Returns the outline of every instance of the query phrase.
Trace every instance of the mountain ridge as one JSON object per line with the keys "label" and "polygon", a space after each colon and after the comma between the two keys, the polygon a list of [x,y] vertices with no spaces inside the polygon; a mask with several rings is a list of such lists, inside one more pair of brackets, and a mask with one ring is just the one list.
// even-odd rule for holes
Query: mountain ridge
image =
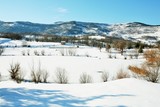
{"label": "mountain ridge", "polygon": [[3,33],[11,33],[28,34],[26,33],[45,35],[49,35],[68,36],[75,36],[94,35],[99,35],[108,36],[121,37],[125,39],[129,39],[133,38],[136,39],[140,39],[146,36],[149,37],[151,36],[157,38],[157,40],[160,40],[160,25],[151,25],[140,22],[132,22],[128,23],[112,24],[100,23],[90,22],[72,21],[64,22],[60,21],[53,24],[46,24],[34,23],[26,21],[22,21],[8,22],[0,21],[0,32]]}

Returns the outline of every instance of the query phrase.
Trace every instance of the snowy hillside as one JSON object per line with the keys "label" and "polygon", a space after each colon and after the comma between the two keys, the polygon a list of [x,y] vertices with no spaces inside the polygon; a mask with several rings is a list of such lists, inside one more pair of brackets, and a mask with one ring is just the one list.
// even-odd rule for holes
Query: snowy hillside
{"label": "snowy hillside", "polygon": [[121,37],[127,40],[131,40],[133,41],[137,40],[141,41],[145,43],[154,43],[159,40],[160,40],[160,26],[156,25],[153,26],[144,24],[143,23],[135,22],[134,23],[120,24],[116,24],[109,26],[109,29],[113,29],[112,30],[109,34],[109,35],[119,37]]}
{"label": "snowy hillside", "polygon": [[160,40],[160,26],[158,25],[149,25],[142,23],[137,22],[120,24],[106,24],[100,23],[82,22],[74,21],[57,23],[53,24],[42,24],[27,22],[2,22],[1,20],[0,25],[0,32],[6,33],[5,32],[25,34],[23,33],[47,34],[57,35],[64,36],[73,36],[92,35],[99,35],[112,36],[122,38],[129,40],[136,40],[154,42],[158,40]]}

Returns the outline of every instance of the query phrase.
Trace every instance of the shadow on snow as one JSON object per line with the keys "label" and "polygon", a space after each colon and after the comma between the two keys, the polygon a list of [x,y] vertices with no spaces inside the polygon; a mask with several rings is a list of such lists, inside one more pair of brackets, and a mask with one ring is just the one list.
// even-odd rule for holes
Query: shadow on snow
{"label": "shadow on snow", "polygon": [[[127,94],[109,95],[105,95],[95,96],[87,98],[76,97],[71,95],[67,94],[68,93],[63,91],[57,90],[36,90],[32,89],[16,88],[4,88],[0,89],[0,102],[1,100],[6,101],[1,103],[3,104],[0,104],[0,107],[21,107],[25,106],[30,107],[36,107],[34,106],[41,107],[49,107],[47,106],[56,107],[62,106],[65,107],[69,107],[82,106],[86,104],[88,103],[86,102],[92,101],[97,99],[101,99],[107,97],[117,97],[134,96],[132,95]],[[126,107],[128,106],[118,105],[120,106],[115,106],[118,107]],[[86,107],[88,106],[83,106]],[[107,104],[107,101],[106,102]]]}

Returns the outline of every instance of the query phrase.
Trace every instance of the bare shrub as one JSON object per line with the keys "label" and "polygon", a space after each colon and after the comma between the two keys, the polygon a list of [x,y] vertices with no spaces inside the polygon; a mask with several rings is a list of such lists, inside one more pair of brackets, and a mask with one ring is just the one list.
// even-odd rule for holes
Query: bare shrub
{"label": "bare shrub", "polygon": [[39,56],[39,54],[37,50],[34,50],[34,54],[38,56]]}
{"label": "bare shrub", "polygon": [[30,56],[30,50],[28,48],[27,53],[27,55]]}
{"label": "bare shrub", "polygon": [[131,54],[129,54],[130,59],[134,58],[133,57],[133,55]]}
{"label": "bare shrub", "polygon": [[112,58],[111,53],[110,55],[109,53],[108,58]]}
{"label": "bare shrub", "polygon": [[126,72],[125,72],[121,69],[118,73],[117,71],[116,79],[117,79],[130,78],[130,75]]}
{"label": "bare shrub", "polygon": [[87,57],[91,57],[90,56],[88,52],[85,52],[85,56]]}
{"label": "bare shrub", "polygon": [[74,48],[70,48],[72,49],[68,49],[68,55],[71,56],[75,56],[76,54],[76,49]]}
{"label": "bare shrub", "polygon": [[105,46],[107,52],[109,53],[111,48],[111,45],[110,44],[106,44],[106,48]]}
{"label": "bare shrub", "polygon": [[42,81],[45,83],[47,83],[47,78],[49,77],[49,73],[47,71],[43,70],[42,77]]}
{"label": "bare shrub", "polygon": [[41,50],[41,55],[44,56],[45,55],[45,51],[43,50]]}
{"label": "bare shrub", "polygon": [[160,54],[158,50],[146,50],[148,51],[144,52],[144,58],[146,59],[146,63],[150,64],[151,65],[160,66]]}
{"label": "bare shrub", "polygon": [[134,76],[134,77],[146,80],[152,82],[156,83],[156,81],[157,83],[160,77],[159,69],[158,71],[157,69],[159,68],[152,67],[148,65],[145,64],[140,67],[134,66],[129,66],[129,70],[131,70]]}
{"label": "bare shrub", "polygon": [[17,82],[18,83],[19,83],[24,80],[24,76],[21,70],[20,64],[18,63],[12,64],[14,63],[10,64],[10,68],[9,71],[11,79]]}
{"label": "bare shrub", "polygon": [[62,68],[57,68],[55,74],[56,77],[55,82],[61,84],[67,84],[68,82],[68,78],[66,70]]}
{"label": "bare shrub", "polygon": [[34,69],[32,69],[31,74],[31,78],[33,82],[38,83],[42,82],[41,75],[42,73],[38,71],[38,72]]}
{"label": "bare shrub", "polygon": [[24,50],[21,52],[24,57],[25,55],[25,50]]}
{"label": "bare shrub", "polygon": [[16,81],[18,83],[22,83],[20,82],[24,81],[24,73],[21,69],[18,76],[18,77]]}
{"label": "bare shrub", "polygon": [[141,67],[133,66],[129,66],[128,69],[132,71],[134,74],[139,75],[136,77],[142,78],[148,81],[153,82],[155,83],[159,81],[160,77],[160,53],[156,50],[149,50],[144,53],[144,57],[146,60]]}
{"label": "bare shrub", "polygon": [[4,49],[1,45],[0,48],[0,57],[4,51]]}
{"label": "bare shrub", "polygon": [[42,83],[42,82],[46,83],[47,81],[47,79],[49,76],[48,72],[46,70],[42,70],[41,66],[41,62],[39,62],[39,64],[37,68],[38,69],[35,69],[34,64],[34,62],[31,69],[31,80],[36,83]]}
{"label": "bare shrub", "polygon": [[86,83],[91,83],[92,81],[92,77],[86,73],[85,72],[81,74],[79,80],[79,82],[83,84]]}
{"label": "bare shrub", "polygon": [[128,69],[135,73],[139,75],[145,76],[147,73],[148,72],[144,69],[140,68],[136,66],[129,66]]}
{"label": "bare shrub", "polygon": [[60,49],[59,51],[63,57],[65,54],[65,49]]}
{"label": "bare shrub", "polygon": [[103,82],[107,82],[109,77],[109,73],[104,71],[103,73],[102,71],[101,77]]}

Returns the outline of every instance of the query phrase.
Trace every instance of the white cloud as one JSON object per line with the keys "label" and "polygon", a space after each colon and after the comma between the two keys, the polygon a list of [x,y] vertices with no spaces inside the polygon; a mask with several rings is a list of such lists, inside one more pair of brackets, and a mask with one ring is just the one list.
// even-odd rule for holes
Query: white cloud
{"label": "white cloud", "polygon": [[58,7],[56,11],[59,13],[67,13],[68,11],[68,9],[60,7],[59,8]]}

